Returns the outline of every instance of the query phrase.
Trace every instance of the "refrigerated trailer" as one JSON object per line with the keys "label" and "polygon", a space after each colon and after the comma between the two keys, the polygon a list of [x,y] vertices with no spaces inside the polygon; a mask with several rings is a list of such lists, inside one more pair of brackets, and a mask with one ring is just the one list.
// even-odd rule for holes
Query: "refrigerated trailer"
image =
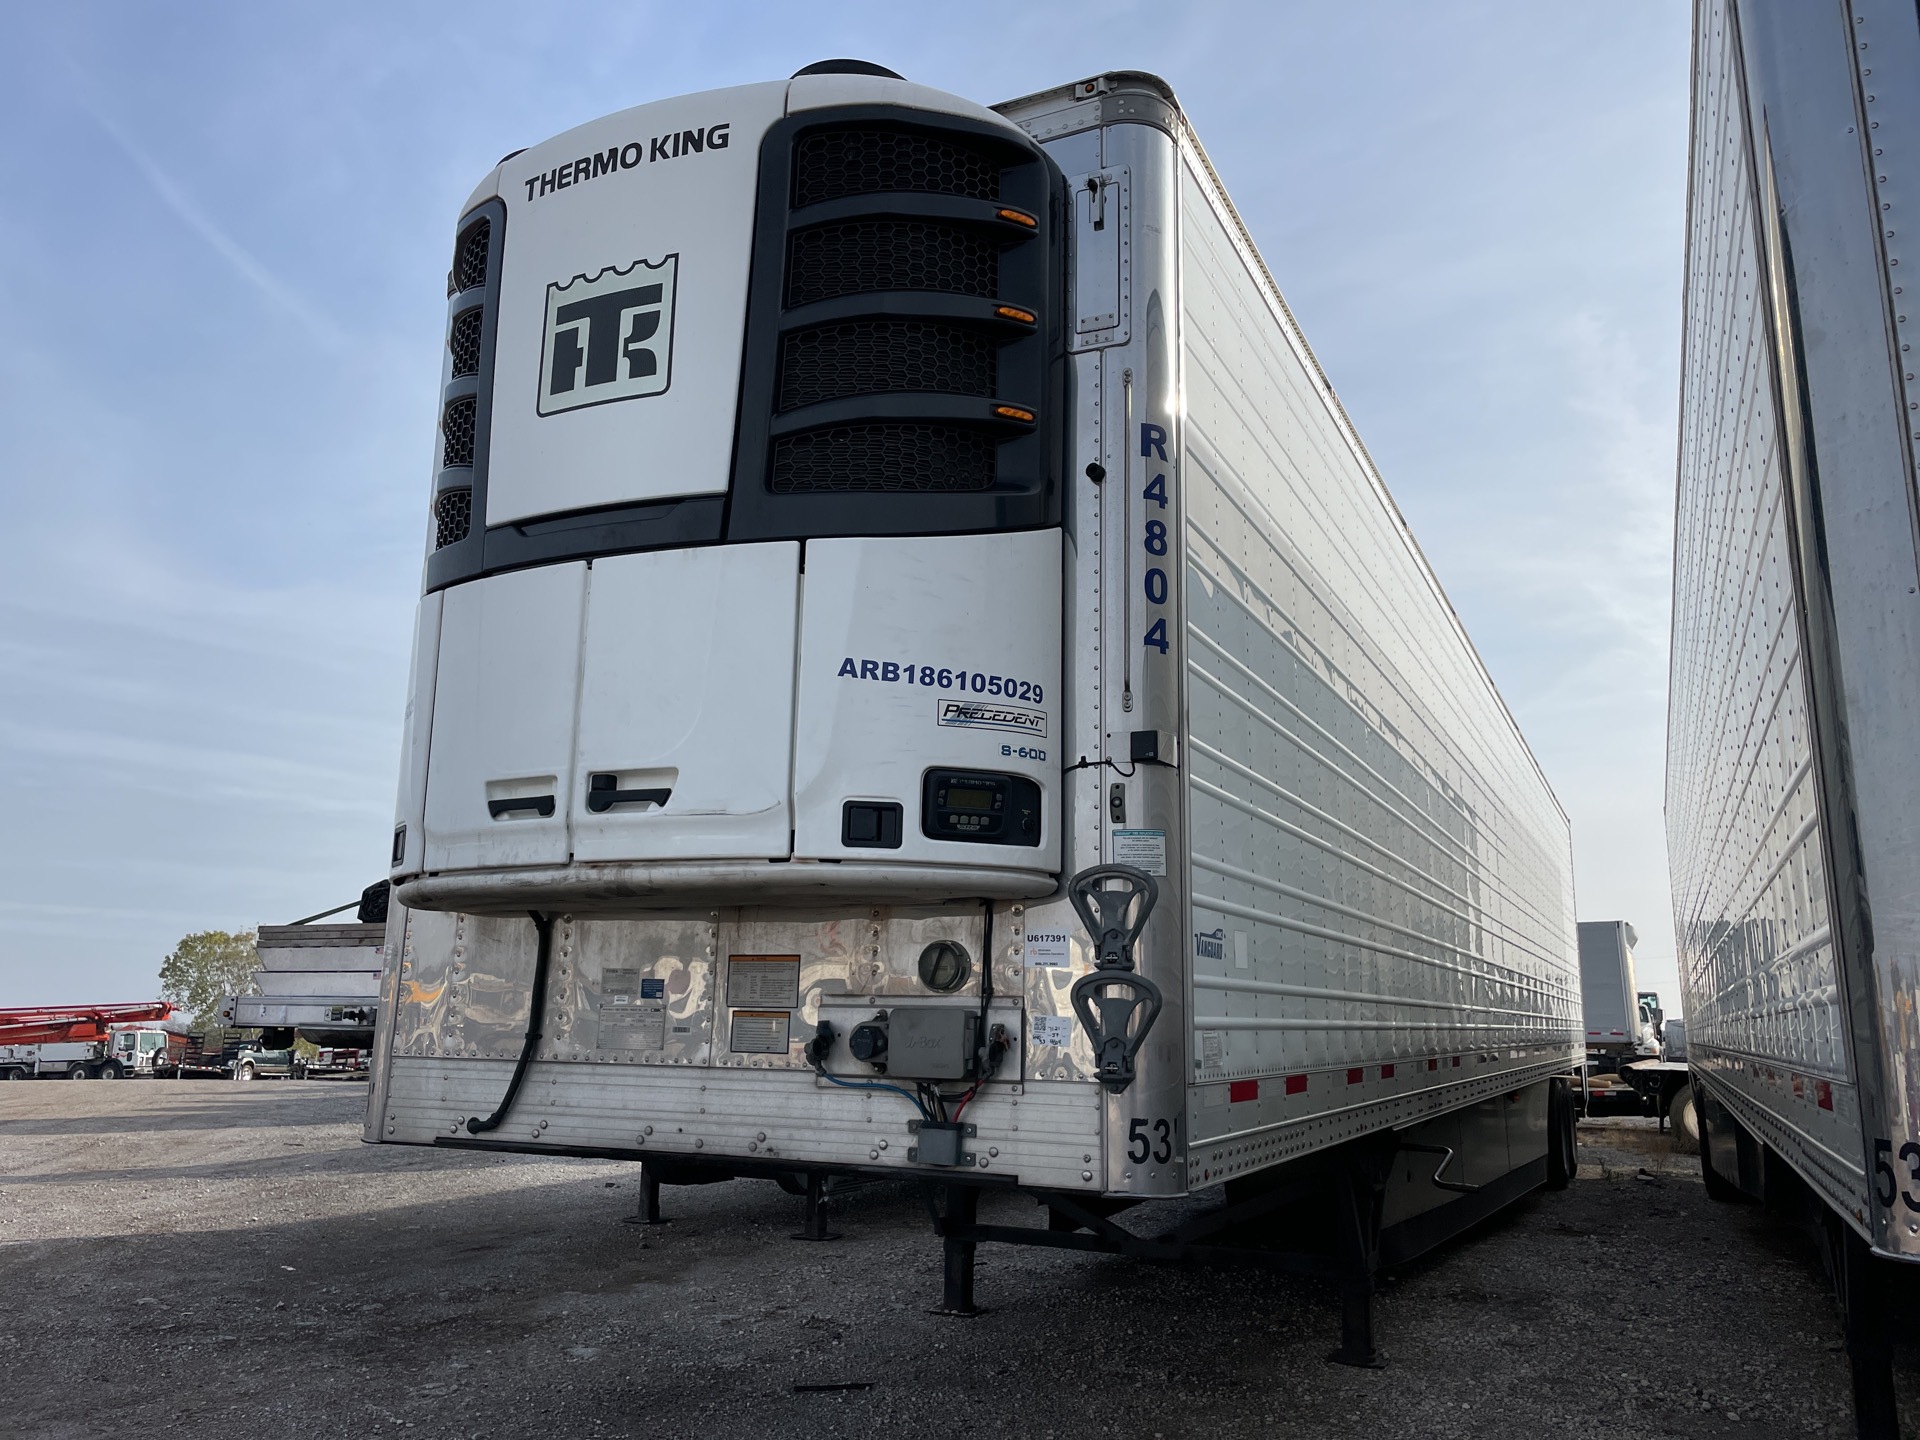
{"label": "refrigerated trailer", "polygon": [[1699,1101],[1707,1188],[1717,1196],[1814,1197],[1843,1297],[1861,1434],[1895,1435],[1889,1321],[1877,1307],[1884,1262],[1920,1259],[1920,1075],[1912,1064],[1920,946],[1920,772],[1913,719],[1920,711],[1920,565],[1916,561],[1915,439],[1920,437],[1920,387],[1914,382],[1916,197],[1920,195],[1920,20],[1912,4],[1870,0],[1788,5],[1699,0],[1694,15],[1692,131],[1667,776],[1667,827],[1690,1063]]}
{"label": "refrigerated trailer", "polygon": [[[439,444],[392,859],[395,890],[366,1135],[373,1141],[628,1157],[667,1182],[725,1175],[808,1176],[811,1218],[826,1174],[940,1181],[948,1308],[971,1310],[973,1249],[984,1239],[1171,1258],[1235,1254],[1342,1278],[1345,1359],[1372,1362],[1367,1277],[1572,1168],[1572,1108],[1562,1076],[1582,1055],[1568,823],[1166,84],[1145,74],[1108,74],[990,109],[845,61],[779,81],[665,100],[610,116],[506,158],[464,206],[453,251]],[[1228,1246],[1225,1227],[1300,1201],[1338,1217],[1337,1255]],[[1140,1202],[1198,1196],[1208,1205],[1172,1233],[1140,1233],[1114,1217]],[[1047,1228],[981,1225],[975,1206],[989,1187],[1038,1197]]]}

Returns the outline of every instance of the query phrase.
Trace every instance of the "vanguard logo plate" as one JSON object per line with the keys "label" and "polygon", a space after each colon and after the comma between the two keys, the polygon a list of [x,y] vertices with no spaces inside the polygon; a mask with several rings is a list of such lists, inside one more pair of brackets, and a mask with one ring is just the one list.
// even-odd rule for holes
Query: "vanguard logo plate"
{"label": "vanguard logo plate", "polygon": [[947,699],[937,702],[937,723],[942,726],[994,729],[1039,737],[1047,736],[1046,713],[987,701]]}
{"label": "vanguard logo plate", "polygon": [[578,274],[564,284],[548,284],[538,411],[543,416],[593,405],[660,394],[668,390],[678,256],[674,253],[657,262],[636,261],[622,269],[606,268],[591,277]]}

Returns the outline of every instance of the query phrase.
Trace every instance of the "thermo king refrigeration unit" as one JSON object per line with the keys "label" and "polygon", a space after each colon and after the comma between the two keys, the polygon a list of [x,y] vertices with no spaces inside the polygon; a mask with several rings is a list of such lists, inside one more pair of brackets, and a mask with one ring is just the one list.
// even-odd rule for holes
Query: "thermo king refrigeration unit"
{"label": "thermo king refrigeration unit", "polygon": [[1812,1200],[1843,1299],[1860,1434],[1896,1436],[1889,1319],[1879,1300],[1887,1262],[1920,1260],[1920,1073],[1914,1065],[1920,974],[1920,576],[1915,457],[1920,434],[1920,388],[1914,381],[1916,204],[1920,202],[1920,11],[1892,0],[1795,5],[1699,0],[1694,17],[1692,128],[1667,771],[1667,819],[1676,933],[1707,1188],[1716,1197],[1763,1196],[1773,1208]]}
{"label": "thermo king refrigeration unit", "polygon": [[[665,100],[607,117],[504,159],[463,208],[453,252],[440,435],[391,874],[395,884],[369,1140],[635,1158],[654,1181],[732,1175],[854,1174],[942,1181],[949,1306],[970,1307],[974,1244],[1019,1239],[1146,1255],[1224,1254],[1223,1227],[1306,1194],[1324,1199],[1345,1237],[1335,1259],[1266,1255],[1346,1277],[1346,1358],[1371,1360],[1366,1277],[1572,1168],[1572,1111],[1561,1076],[1582,1053],[1569,834],[1563,814],[1165,84],[1142,74],[1107,75],[990,110],[853,62],[829,62],[787,80]],[[1220,1201],[1175,1235],[1144,1238],[1113,1218],[1132,1202],[1209,1193]],[[1039,1197],[1048,1229],[981,1225],[975,1205],[988,1186]]]}

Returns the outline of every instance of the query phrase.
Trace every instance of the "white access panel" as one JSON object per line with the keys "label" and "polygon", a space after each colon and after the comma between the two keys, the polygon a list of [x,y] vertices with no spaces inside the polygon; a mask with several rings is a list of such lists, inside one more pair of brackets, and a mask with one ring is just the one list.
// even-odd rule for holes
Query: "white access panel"
{"label": "white access panel", "polygon": [[[729,480],[761,139],[785,109],[786,83],[774,82],[677,97],[604,117],[520,153],[502,164],[497,189],[507,208],[495,367],[486,524],[494,526],[537,515],[725,490]],[[545,387],[560,344],[594,351],[596,322],[610,327],[599,343],[621,346],[621,368],[597,384],[584,370],[562,396]],[[656,282],[664,288],[659,305],[563,327],[556,307],[570,300]],[[642,338],[653,370],[634,383],[624,354],[638,320],[658,326]]]}
{"label": "white access panel", "polygon": [[449,588],[444,595],[426,807],[426,870],[439,870],[564,864],[570,853],[565,797],[572,791],[575,705],[588,566],[576,562],[513,572]]}
{"label": "white access panel", "polygon": [[[578,861],[784,857],[789,853],[790,730],[800,547],[796,541],[644,553],[593,562],[582,675],[573,817],[573,856]],[[666,804],[626,800],[596,813],[589,805],[594,774],[614,775],[618,794],[670,791]]]}
{"label": "white access panel", "polygon": [[[807,544],[795,730],[795,856],[979,865],[1057,872],[1061,693],[1061,533],[1047,530],[987,536],[835,539]],[[922,777],[932,767],[970,768],[1031,776],[1043,791],[1043,829],[1037,848],[929,840],[920,830]],[[842,846],[842,806],[847,799],[894,801],[904,806],[903,842],[897,851]]]}
{"label": "white access panel", "polygon": [[396,804],[396,830],[402,830],[400,852],[393,857],[393,869],[400,873],[415,873],[422,867],[429,757],[443,599],[440,591],[424,595],[418,607],[403,730],[401,767]]}

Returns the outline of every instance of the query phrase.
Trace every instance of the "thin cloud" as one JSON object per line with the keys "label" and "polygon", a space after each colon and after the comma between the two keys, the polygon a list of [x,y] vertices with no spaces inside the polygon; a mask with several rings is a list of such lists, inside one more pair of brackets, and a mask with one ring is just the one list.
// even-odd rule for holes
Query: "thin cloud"
{"label": "thin cloud", "polygon": [[72,98],[117,146],[165,204],[187,226],[263,296],[302,325],[316,341],[335,354],[349,348],[346,335],[263,264],[209,216],[165,170],[145,152],[93,97],[91,79],[72,59],[55,48],[63,63],[71,70],[77,82]]}

